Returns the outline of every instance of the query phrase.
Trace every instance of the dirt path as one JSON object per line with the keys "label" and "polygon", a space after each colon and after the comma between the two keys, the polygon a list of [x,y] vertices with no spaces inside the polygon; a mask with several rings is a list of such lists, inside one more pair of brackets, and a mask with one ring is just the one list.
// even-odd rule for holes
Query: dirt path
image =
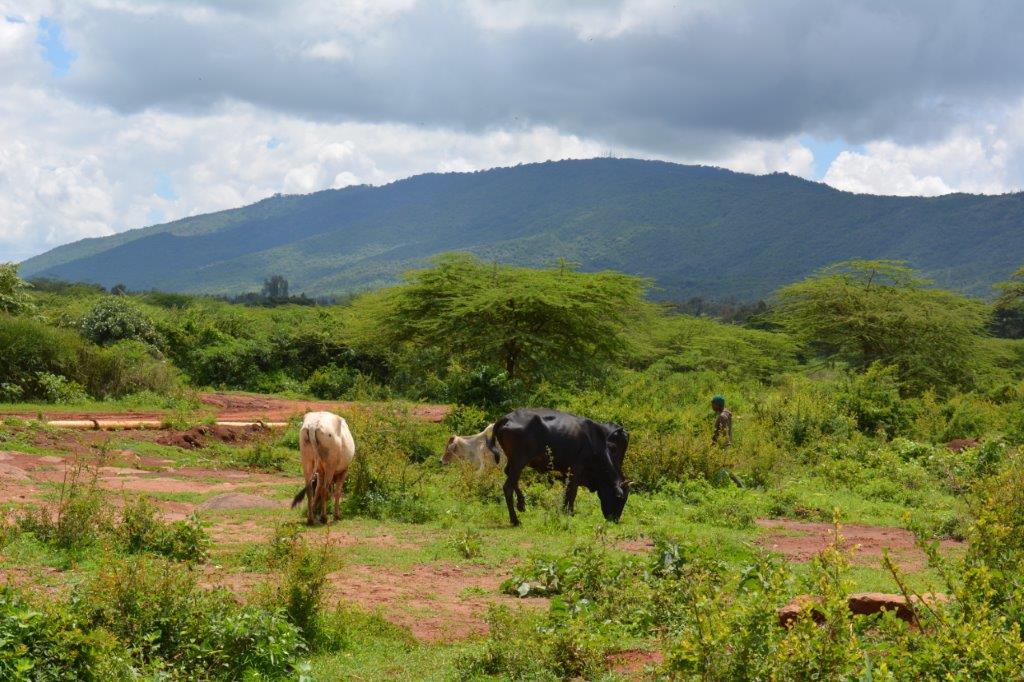
{"label": "dirt path", "polygon": [[504,576],[501,570],[466,567],[444,562],[419,564],[403,569],[354,565],[330,574],[329,579],[333,595],[356,603],[366,609],[377,610],[389,621],[408,628],[417,639],[428,642],[451,642],[487,632],[485,616],[489,604],[500,602],[526,608],[547,607],[547,599],[520,600],[500,593],[499,588]]}
{"label": "dirt path", "polygon": [[[213,392],[200,394],[200,401],[218,421],[285,421],[294,416],[311,411],[325,410],[344,413],[358,407],[358,403],[334,401],[311,401],[290,399],[254,394]],[[162,411],[129,411],[120,412],[97,411],[93,412],[57,411],[43,412],[43,418],[50,420],[160,420],[168,414]],[[411,406],[411,415],[427,421],[440,422],[451,408],[444,405],[416,405]],[[0,410],[0,416],[9,416],[25,418],[36,418],[39,414],[34,412]]]}
{"label": "dirt path", "polygon": [[[880,566],[884,549],[888,549],[895,564],[907,571],[919,571],[927,567],[925,555],[916,547],[914,535],[903,528],[851,524],[841,526],[840,531],[851,551],[853,563],[861,565]],[[757,524],[764,532],[756,541],[762,547],[780,553],[788,560],[796,562],[808,562],[833,542],[833,525],[828,523],[803,522],[781,519],[758,519]],[[963,547],[964,543],[953,540],[942,540],[939,546],[946,551],[955,551]]]}

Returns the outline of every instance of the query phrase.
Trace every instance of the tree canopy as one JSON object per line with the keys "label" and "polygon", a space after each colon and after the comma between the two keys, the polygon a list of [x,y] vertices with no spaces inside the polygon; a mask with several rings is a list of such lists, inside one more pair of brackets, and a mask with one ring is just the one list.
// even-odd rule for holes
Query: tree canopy
{"label": "tree canopy", "polygon": [[551,269],[532,269],[484,263],[469,254],[444,254],[433,260],[433,267],[408,273],[407,283],[377,296],[366,297],[361,303],[381,307],[369,332],[376,342],[391,347],[402,345],[422,349],[425,356],[433,355],[440,366],[455,361],[465,365],[498,367],[505,372],[510,380],[529,386],[543,379],[584,379],[602,374],[603,366],[619,359],[630,345],[623,328],[650,304],[644,303],[645,280],[618,273],[579,273],[568,262]]}
{"label": "tree canopy", "polygon": [[33,306],[27,290],[30,285],[18,276],[18,263],[0,263],[0,312],[5,312],[11,314],[20,314],[32,310]]}
{"label": "tree canopy", "polygon": [[992,332],[997,335],[1008,338],[1024,338],[1024,267],[1020,267],[1011,277],[1008,281],[996,284],[995,287],[1000,293],[993,307]]}
{"label": "tree canopy", "polygon": [[904,390],[917,393],[929,389],[944,390],[954,385],[969,385],[978,360],[978,339],[984,335],[985,310],[983,305],[955,293],[927,287],[929,283],[900,261],[876,260],[853,260],[831,266],[802,281],[783,288],[778,293],[774,318],[795,339],[817,354],[845,362],[860,370],[876,362],[895,367]]}

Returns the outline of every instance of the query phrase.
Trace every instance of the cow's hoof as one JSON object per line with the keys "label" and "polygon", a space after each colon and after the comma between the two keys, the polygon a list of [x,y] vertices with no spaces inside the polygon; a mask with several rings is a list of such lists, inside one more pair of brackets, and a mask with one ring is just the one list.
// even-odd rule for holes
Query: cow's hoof
{"label": "cow's hoof", "polygon": [[516,527],[520,526],[521,524],[519,520],[518,519],[515,519],[511,520],[511,526]]}
{"label": "cow's hoof", "polygon": [[516,506],[517,510],[521,512],[525,512],[526,508],[525,501],[520,501]]}

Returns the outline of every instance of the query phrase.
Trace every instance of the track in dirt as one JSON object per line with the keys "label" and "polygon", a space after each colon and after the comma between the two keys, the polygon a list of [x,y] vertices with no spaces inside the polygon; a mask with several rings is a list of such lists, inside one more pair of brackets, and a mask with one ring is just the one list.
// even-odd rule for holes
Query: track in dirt
{"label": "track in dirt", "polygon": [[[215,392],[199,394],[201,403],[218,421],[285,421],[294,416],[313,411],[331,411],[344,413],[358,407],[358,403],[335,401],[311,401],[290,399],[254,394],[225,393]],[[90,412],[54,412],[42,412],[43,417],[48,420],[159,420],[168,415],[160,411]],[[425,405],[415,404],[410,409],[412,416],[435,423],[443,420],[451,408],[444,405]],[[0,411],[0,416],[36,418],[39,413],[20,411]]]}
{"label": "track in dirt", "polygon": [[[889,551],[895,563],[905,570],[918,571],[926,567],[926,555],[916,546],[915,537],[911,532],[902,528],[866,525],[851,524],[840,526],[840,533],[851,552],[854,562],[861,565],[879,565],[885,550]],[[756,540],[760,546],[782,554],[787,560],[800,563],[809,561],[834,542],[834,528],[832,524],[805,522],[782,519],[759,519],[756,524],[766,533]],[[945,553],[963,547],[963,543],[953,540],[944,540],[939,544]]]}

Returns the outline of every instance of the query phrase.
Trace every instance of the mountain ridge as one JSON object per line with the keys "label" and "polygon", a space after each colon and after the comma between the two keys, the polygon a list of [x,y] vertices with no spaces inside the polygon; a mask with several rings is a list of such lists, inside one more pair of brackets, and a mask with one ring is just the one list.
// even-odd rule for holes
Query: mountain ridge
{"label": "mountain ridge", "polygon": [[402,272],[443,251],[468,251],[488,259],[533,266],[552,264],[562,257],[579,262],[583,270],[613,269],[653,278],[656,297],[678,299],[693,295],[758,298],[831,262],[852,258],[891,258],[909,261],[941,285],[982,296],[1024,262],[1024,193],[993,195],[950,194],[937,197],[904,197],[855,194],[783,173],[756,176],[717,168],[632,159],[599,158],[535,163],[472,172],[420,174],[378,186],[362,185],[301,195],[274,195],[249,205],[63,245],[24,262],[22,274],[177,291],[228,294],[254,290],[270,274],[284,274],[295,290],[317,295],[356,291],[396,282]]}

